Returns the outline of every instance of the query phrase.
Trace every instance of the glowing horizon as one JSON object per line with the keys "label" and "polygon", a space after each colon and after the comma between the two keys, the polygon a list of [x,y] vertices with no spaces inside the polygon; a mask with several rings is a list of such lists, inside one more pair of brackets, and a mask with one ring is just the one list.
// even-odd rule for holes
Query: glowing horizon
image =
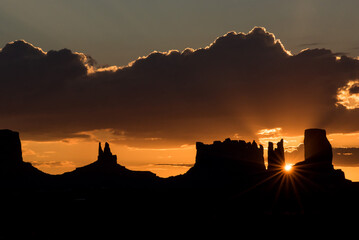
{"label": "glowing horizon", "polygon": [[[151,171],[162,177],[166,177],[173,176],[185,173],[195,162],[196,150],[194,144],[162,148],[134,147],[123,145],[113,137],[109,129],[92,131],[90,138],[69,139],[61,141],[54,141],[42,142],[23,140],[22,143],[23,156],[24,160],[33,164],[34,166],[47,173],[54,174],[61,174],[65,172],[71,171],[78,167],[86,165],[96,160],[98,142],[109,142],[112,152],[117,155],[119,164],[133,170]],[[284,146],[286,154],[295,151],[303,142],[304,136],[298,136],[290,137],[281,135],[283,128],[274,128],[278,130],[269,129],[257,131],[269,133],[258,143],[264,145],[264,157],[266,163],[268,141],[272,141],[275,144],[284,138]],[[359,139],[356,143],[354,140],[359,138],[359,133],[340,134],[336,133],[334,134],[328,134],[328,138],[334,148],[339,147],[359,147]],[[359,174],[354,170],[359,167],[337,165],[336,168],[342,168],[348,171],[347,178],[355,181],[359,181]],[[286,163],[290,166],[297,162],[304,160],[304,155],[294,159],[286,157]],[[355,143],[353,146],[348,145],[348,142]],[[242,139],[250,142],[254,139]],[[210,143],[214,140],[209,140],[205,143]],[[287,137],[291,141],[285,141]],[[263,133],[258,136],[263,137]]]}

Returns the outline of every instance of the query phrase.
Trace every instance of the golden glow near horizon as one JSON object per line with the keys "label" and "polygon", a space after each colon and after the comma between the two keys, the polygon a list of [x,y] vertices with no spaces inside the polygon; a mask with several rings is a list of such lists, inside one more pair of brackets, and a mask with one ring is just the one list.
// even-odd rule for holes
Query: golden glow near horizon
{"label": "golden glow near horizon", "polygon": [[[86,132],[91,136],[87,139],[76,138],[59,141],[40,142],[38,141],[22,141],[22,149],[24,161],[31,162],[34,166],[47,173],[54,174],[61,174],[91,163],[97,159],[98,141],[110,143],[111,151],[118,156],[118,163],[132,170],[151,171],[161,177],[166,177],[173,176],[185,173],[195,163],[196,151],[195,145],[185,145],[174,147],[165,146],[149,147],[136,147],[125,145],[126,137],[124,133],[116,133],[116,136],[108,129]],[[267,151],[268,141],[275,143],[279,141],[283,138],[286,152],[290,152],[296,149],[303,141],[304,135],[294,136],[289,136],[283,133],[282,127],[270,129],[262,129],[257,132],[259,143],[263,145],[264,149],[264,158],[267,159]],[[333,147],[347,148],[350,147],[359,147],[359,132],[343,133],[328,134],[327,137]],[[359,181],[359,168],[354,166],[343,166],[335,165],[335,168],[342,169],[348,179],[355,181]],[[299,158],[286,158],[286,164],[292,164],[304,160],[304,156]],[[152,142],[157,139],[146,139],[143,140]],[[247,141],[252,141],[249,139],[243,139]]]}
{"label": "golden glow near horizon", "polygon": [[[37,168],[47,173],[54,174],[61,174],[65,172],[73,171],[76,168],[92,163],[97,159],[98,149],[98,139],[89,141],[87,140],[73,140],[67,141],[54,141],[50,142],[22,141],[22,149],[24,161],[32,163]],[[113,143],[109,141],[112,154],[117,155],[118,163],[131,170],[150,171],[161,177],[166,177],[173,176],[185,173],[194,163],[195,159],[195,145],[186,145],[170,148],[148,148],[130,147],[125,145]]]}

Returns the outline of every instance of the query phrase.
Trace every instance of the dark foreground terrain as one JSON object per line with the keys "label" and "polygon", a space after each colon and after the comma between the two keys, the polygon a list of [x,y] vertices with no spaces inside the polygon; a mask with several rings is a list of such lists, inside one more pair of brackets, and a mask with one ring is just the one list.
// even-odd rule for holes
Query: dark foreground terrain
{"label": "dark foreground terrain", "polygon": [[274,236],[284,231],[294,230],[297,234],[313,231],[330,234],[332,230],[344,226],[349,227],[348,221],[354,224],[359,213],[359,184],[345,179],[343,171],[332,168],[332,148],[326,137],[325,129],[306,129],[305,134],[305,153],[304,160],[294,165],[290,173],[282,170],[285,163],[283,141],[277,143],[276,149],[271,142],[268,147],[268,168],[264,166],[263,146],[258,146],[255,142],[235,141],[228,139],[222,142],[217,141],[209,145],[197,143],[196,164],[185,174],[168,178],[161,178],[150,172],[142,171],[132,171],[117,163],[117,156],[112,154],[108,143],[102,148],[100,143],[98,158],[95,162],[62,175],[51,175],[41,172],[29,163],[23,162],[19,134],[9,130],[0,130],[0,180],[2,216],[5,220],[1,227],[0,239],[22,237],[56,239],[95,237],[104,238],[112,236],[123,236],[126,232],[136,236],[142,236],[148,232],[168,233],[168,238],[175,237],[184,232],[197,232],[210,235],[223,229],[234,231],[241,235],[260,236]]}

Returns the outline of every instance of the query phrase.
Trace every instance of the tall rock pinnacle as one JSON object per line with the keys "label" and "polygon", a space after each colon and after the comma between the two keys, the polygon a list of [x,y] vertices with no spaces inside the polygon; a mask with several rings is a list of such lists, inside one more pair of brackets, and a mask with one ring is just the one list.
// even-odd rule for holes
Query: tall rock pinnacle
{"label": "tall rock pinnacle", "polygon": [[103,156],[104,153],[101,146],[101,142],[99,142],[99,145],[98,156]]}
{"label": "tall rock pinnacle", "polygon": [[271,142],[268,143],[268,170],[273,171],[281,171],[285,163],[284,148],[283,139],[281,139],[281,141],[277,143],[277,148],[275,149],[273,149],[273,143]]}
{"label": "tall rock pinnacle", "polygon": [[104,154],[110,156],[112,156],[112,154],[109,147],[109,145],[106,141],[104,149]]}
{"label": "tall rock pinnacle", "polygon": [[112,154],[110,150],[109,144],[106,141],[105,145],[104,150],[102,150],[101,143],[100,141],[99,146],[98,159],[97,161],[102,164],[117,164],[117,156]]}

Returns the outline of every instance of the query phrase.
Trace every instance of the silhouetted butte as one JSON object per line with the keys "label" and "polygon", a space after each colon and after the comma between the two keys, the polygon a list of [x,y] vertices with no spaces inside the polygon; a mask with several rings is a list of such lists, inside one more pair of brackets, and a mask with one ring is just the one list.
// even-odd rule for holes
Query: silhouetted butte
{"label": "silhouetted butte", "polygon": [[6,129],[2,129],[0,132],[0,179],[11,180],[7,183],[13,184],[17,184],[17,180],[27,179],[27,181],[35,180],[33,179],[47,175],[31,165],[31,163],[25,162],[23,161],[22,154],[21,144],[18,132],[13,131]]}
{"label": "silhouetted butte", "polygon": [[304,142],[305,160],[301,162],[296,163],[293,170],[299,172],[303,174],[310,179],[317,181],[324,182],[340,182],[345,180],[344,173],[339,169],[334,169],[332,162],[333,155],[332,151],[332,147],[326,136],[326,131],[323,129],[306,129],[305,132]]}

